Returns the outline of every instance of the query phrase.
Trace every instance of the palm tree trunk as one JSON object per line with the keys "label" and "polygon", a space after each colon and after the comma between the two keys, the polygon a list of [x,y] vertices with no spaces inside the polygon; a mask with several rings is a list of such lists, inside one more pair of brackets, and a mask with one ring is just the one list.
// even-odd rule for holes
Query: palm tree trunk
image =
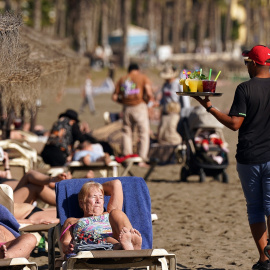
{"label": "palm tree trunk", "polygon": [[[246,23],[245,21],[246,27],[250,33],[250,27],[251,29],[250,25],[251,15],[250,0],[246,0],[245,2],[246,16]],[[250,47],[251,45],[251,36],[252,35],[248,34],[246,36],[246,40],[245,44],[246,42],[247,47]]]}
{"label": "palm tree trunk", "polygon": [[122,38],[122,42],[121,58],[121,66],[126,69],[129,63],[128,50],[128,29],[130,22],[130,15],[131,1],[129,0],[121,0],[121,4],[122,10],[121,14],[122,24],[122,29],[123,33]]}
{"label": "palm tree trunk", "polygon": [[163,23],[161,24],[163,24],[162,31],[162,44],[168,44],[169,42],[169,33],[170,29],[168,21],[168,17],[171,20],[169,17],[169,13],[166,3],[166,1],[162,3],[163,7],[162,5],[162,19]]}
{"label": "palm tree trunk", "polygon": [[136,12],[135,21],[136,25],[141,26],[139,27],[144,27],[143,21],[144,22],[143,18],[144,18],[143,14],[144,14],[143,10],[144,4],[144,0],[136,0],[135,3]]}
{"label": "palm tree trunk", "polygon": [[174,53],[178,53],[180,50],[180,27],[181,23],[180,18],[181,18],[180,14],[181,10],[181,1],[179,0],[174,0],[173,3],[173,21],[174,23],[172,27],[172,43],[173,51]]}
{"label": "palm tree trunk", "polygon": [[67,4],[65,0],[56,0],[56,14],[55,29],[54,31],[56,36],[62,38],[64,38],[66,35],[66,4]]}
{"label": "palm tree trunk", "polygon": [[109,23],[110,21],[109,28],[109,32],[113,32],[112,31],[121,27],[121,7],[122,0],[111,0],[109,3],[110,6],[109,11]]}
{"label": "palm tree trunk", "polygon": [[210,0],[209,7],[210,5],[210,12],[208,20],[209,35],[210,41],[210,47],[212,52],[222,52],[221,33],[221,13],[220,8],[218,4],[215,0]]}
{"label": "palm tree trunk", "polygon": [[147,5],[148,3],[148,13],[147,11],[148,16],[148,20],[149,34],[148,48],[148,52],[151,56],[153,54],[154,34],[154,17],[155,15],[153,11],[154,11],[154,1],[152,0],[148,0]]}
{"label": "palm tree trunk", "polygon": [[162,15],[161,8],[161,4],[159,1],[155,3],[154,10],[155,8],[154,12],[155,16],[154,17],[155,37],[156,46],[157,46],[161,45],[161,41],[162,25],[162,18],[161,13]]}
{"label": "palm tree trunk", "polygon": [[186,52],[191,52],[192,50],[192,46],[191,41],[194,24],[194,22],[192,19],[192,12],[195,7],[193,7],[193,1],[191,0],[187,0],[186,2],[186,6],[184,11],[185,13],[185,26],[184,31],[186,43]]}
{"label": "palm tree trunk", "polygon": [[197,37],[196,44],[196,48],[202,49],[204,45],[203,42],[205,38],[206,32],[207,23],[206,25],[207,17],[207,12],[209,4],[209,0],[205,0],[200,4],[199,9],[197,25],[198,32]]}
{"label": "palm tree trunk", "polygon": [[67,21],[67,36],[73,37],[72,38],[72,46],[75,50],[79,50],[79,46],[80,26],[80,0],[79,1],[67,0],[67,7],[68,13],[67,15],[69,19]]}
{"label": "palm tree trunk", "polygon": [[101,7],[100,3],[96,2],[94,3],[92,3],[93,9],[93,14],[92,16],[88,18],[88,23],[92,18],[93,22],[93,30],[92,28],[93,37],[89,36],[87,37],[92,39],[92,48],[96,48],[94,47],[98,45],[99,28],[100,26],[101,11]]}
{"label": "palm tree trunk", "polygon": [[42,13],[42,4],[41,0],[35,0],[34,3],[34,29],[38,31],[42,30],[41,29]]}
{"label": "palm tree trunk", "polygon": [[108,0],[102,0],[102,10],[101,15],[102,13],[102,31],[101,36],[102,34],[101,41],[103,48],[105,48],[108,44]]}
{"label": "palm tree trunk", "polygon": [[215,17],[216,33],[215,39],[216,47],[216,52],[222,52],[222,36],[221,29],[222,31],[221,22],[221,13],[220,8],[217,4],[215,7]]}
{"label": "palm tree trunk", "polygon": [[228,0],[229,2],[226,16],[225,27],[223,43],[223,50],[226,51],[232,48],[229,48],[229,44],[231,43],[231,39],[232,23],[231,16],[232,0]]}
{"label": "palm tree trunk", "polygon": [[8,11],[12,10],[12,5],[10,0],[4,0],[5,6],[5,10]]}

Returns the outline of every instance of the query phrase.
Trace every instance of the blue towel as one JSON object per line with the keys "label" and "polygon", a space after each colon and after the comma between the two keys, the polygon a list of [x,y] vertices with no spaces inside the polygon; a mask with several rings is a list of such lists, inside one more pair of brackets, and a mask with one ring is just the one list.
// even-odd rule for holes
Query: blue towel
{"label": "blue towel", "polygon": [[0,204],[0,225],[4,226],[7,229],[13,234],[16,238],[20,236],[19,229],[20,225],[19,224],[15,218],[8,209],[4,206]]}
{"label": "blue towel", "polygon": [[[62,180],[64,181],[56,183],[57,214],[60,219],[61,226],[68,217],[74,217],[79,218],[83,216],[83,213],[78,204],[78,194],[82,186],[85,182],[92,181],[103,183],[115,179],[119,179],[122,184],[124,196],[123,210],[128,217],[133,227],[141,233],[143,241],[142,244],[142,249],[152,249],[153,237],[151,215],[151,200],[148,188],[143,178],[139,177],[111,177],[107,178],[81,179]],[[105,196],[105,207],[107,207],[109,196]]]}

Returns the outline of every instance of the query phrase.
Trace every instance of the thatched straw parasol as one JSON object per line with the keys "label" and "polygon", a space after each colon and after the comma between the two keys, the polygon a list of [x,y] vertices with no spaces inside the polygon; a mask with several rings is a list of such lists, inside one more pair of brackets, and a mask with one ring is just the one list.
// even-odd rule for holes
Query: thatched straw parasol
{"label": "thatched straw parasol", "polygon": [[35,110],[36,101],[41,92],[48,91],[48,95],[50,95],[49,91],[55,93],[62,90],[66,82],[67,76],[72,74],[73,79],[78,74],[83,62],[84,66],[86,62],[81,60],[76,53],[57,45],[57,42],[47,37],[43,34],[35,32],[31,29],[22,25],[22,20],[20,15],[9,13],[0,14],[0,59],[1,63],[0,68],[0,95],[2,110],[9,111],[12,109],[19,115],[21,108]]}
{"label": "thatched straw parasol", "polygon": [[85,60],[69,49],[63,47],[59,41],[55,41],[43,34],[35,32],[34,30],[22,25],[21,16],[9,13],[0,15],[0,59],[1,63],[0,72],[0,84],[2,95],[2,102],[7,109],[13,107],[18,113],[21,107],[28,108],[34,107],[36,100],[39,96],[41,91],[49,91],[56,93],[62,89],[65,85],[67,76],[71,74],[73,78],[76,78],[82,65],[85,65]]}

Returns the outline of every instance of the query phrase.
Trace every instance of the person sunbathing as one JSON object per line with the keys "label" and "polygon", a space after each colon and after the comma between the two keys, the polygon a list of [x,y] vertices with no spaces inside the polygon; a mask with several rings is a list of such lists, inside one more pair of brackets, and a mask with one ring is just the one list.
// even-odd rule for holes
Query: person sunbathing
{"label": "person sunbathing", "polygon": [[78,146],[73,156],[72,160],[75,161],[82,161],[84,165],[89,165],[93,162],[102,161],[104,161],[107,166],[111,161],[110,155],[108,153],[104,153],[102,145],[98,143],[94,144],[93,144],[89,141],[84,141]]}
{"label": "person sunbathing", "polygon": [[28,259],[30,256],[30,254],[35,247],[37,241],[35,236],[31,234],[27,234],[19,235],[19,224],[14,217],[8,210],[7,208],[0,204],[0,259],[23,257]]}
{"label": "person sunbathing", "polygon": [[[78,195],[79,204],[83,212],[83,217],[79,219],[71,217],[64,222],[60,238],[64,254],[68,256],[73,253],[83,250],[104,249],[141,250],[142,238],[140,232],[133,228],[126,214],[121,210],[123,205],[123,194],[122,185],[120,180],[113,180],[101,184],[91,181],[84,184],[81,189]],[[104,195],[111,196],[107,207],[107,211],[104,212]]]}
{"label": "person sunbathing", "polygon": [[55,206],[56,204],[56,198],[54,188],[56,182],[67,179],[71,179],[72,177],[70,173],[62,173],[54,177],[49,176],[34,170],[30,170],[22,177],[20,181],[15,180],[17,179],[12,179],[10,171],[8,170],[10,178],[3,178],[2,176],[0,183],[9,185],[14,191],[13,196],[14,194],[14,203],[28,203],[33,204],[33,202],[39,199],[48,204]]}
{"label": "person sunbathing", "polygon": [[55,216],[57,216],[56,209],[55,207],[44,208],[40,208],[28,203],[14,203],[14,216],[18,222],[18,223],[23,224],[30,224],[35,225],[40,224],[44,224],[59,223],[59,219]]}
{"label": "person sunbathing", "polygon": [[[38,199],[44,202],[53,206],[57,205],[56,204],[55,187],[55,183],[64,180],[73,178],[70,172],[65,172],[58,175],[54,177],[44,174],[34,170],[30,170],[22,177],[20,181],[13,179],[11,173],[9,163],[8,153],[4,151],[4,158],[3,163],[4,167],[4,171],[0,171],[0,184],[6,184],[10,186],[14,191],[14,203],[27,203],[34,204],[32,203]],[[93,178],[95,174],[91,170],[86,173],[86,178]]]}

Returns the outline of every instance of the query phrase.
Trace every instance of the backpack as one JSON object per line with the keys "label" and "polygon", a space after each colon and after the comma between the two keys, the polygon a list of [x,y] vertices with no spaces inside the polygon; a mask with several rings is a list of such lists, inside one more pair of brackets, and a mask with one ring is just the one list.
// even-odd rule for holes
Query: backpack
{"label": "backpack", "polygon": [[72,131],[72,127],[69,122],[70,122],[70,119],[66,117],[61,117],[54,123],[50,133],[50,135],[46,144],[48,145],[52,145],[57,147],[61,149],[60,150],[68,155],[70,154],[71,147],[73,140]]}

